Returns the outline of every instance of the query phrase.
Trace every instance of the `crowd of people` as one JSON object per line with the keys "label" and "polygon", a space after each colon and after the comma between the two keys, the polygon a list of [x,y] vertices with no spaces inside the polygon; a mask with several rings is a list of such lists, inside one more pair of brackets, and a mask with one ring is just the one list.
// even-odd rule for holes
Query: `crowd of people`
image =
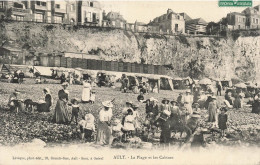
{"label": "crowd of people", "polygon": [[[81,110],[79,104],[82,103],[95,103],[95,92],[92,88],[90,80],[84,80],[81,100],[74,98],[70,99],[68,88],[69,84],[68,82],[62,82],[62,88],[58,93],[58,99],[55,108],[53,118],[53,122],[60,124],[72,124],[75,120],[75,124],[78,125],[81,135],[82,140],[91,141],[96,141],[96,143],[103,145],[108,145],[117,142],[125,142],[127,139],[135,137],[141,137],[149,141],[151,137],[155,138],[157,137],[161,143],[170,143],[173,134],[179,132],[186,133],[185,142],[189,141],[191,137],[197,130],[200,126],[201,121],[206,118],[201,117],[202,111],[207,111],[208,115],[207,122],[210,123],[210,128],[219,128],[221,131],[220,137],[225,137],[225,131],[227,127],[228,116],[226,112],[230,109],[243,107],[245,95],[242,90],[234,93],[231,91],[226,91],[223,104],[216,103],[217,97],[212,93],[208,93],[196,86],[188,90],[184,93],[180,93],[178,97],[172,100],[165,98],[160,103],[157,99],[152,97],[147,99],[145,99],[147,92],[143,84],[143,88],[139,88],[139,95],[137,96],[136,103],[129,101],[127,101],[123,109],[122,107],[121,118],[115,117],[113,115],[114,100],[106,101],[102,102],[103,107],[99,112],[97,126],[95,123],[96,120],[91,111],[85,111]],[[12,110],[21,111],[26,108],[24,106],[26,102],[23,103],[19,97],[19,91],[15,91],[10,97],[8,104]],[[41,105],[41,112],[50,112],[50,108],[53,103],[49,88],[43,90],[45,98]],[[253,95],[253,100],[249,100],[252,105],[252,112],[259,114],[260,94]],[[145,104],[145,119],[140,119],[139,114],[140,113],[138,104]],[[69,106],[71,106],[71,116],[69,112]],[[122,84],[122,89],[125,90],[125,85]],[[83,116],[82,119],[78,121],[80,116]]]}
{"label": "crowd of people", "polygon": [[6,74],[2,74],[1,78],[7,79],[9,83],[19,83],[19,84],[23,83],[25,76],[24,72],[21,70],[17,70],[12,73]]}
{"label": "crowd of people", "polygon": [[[131,91],[135,94],[138,94],[140,92],[145,93],[143,94],[148,93],[151,91],[154,92],[155,90],[156,92],[155,86],[156,86],[155,84],[152,88],[152,90],[149,88],[151,88],[149,82],[147,81],[139,82],[138,78],[135,76],[131,82],[128,77],[124,74],[123,73],[121,79],[120,77],[121,86],[120,90],[124,92],[122,93],[125,93],[129,91]],[[156,90],[158,91],[158,89]]]}

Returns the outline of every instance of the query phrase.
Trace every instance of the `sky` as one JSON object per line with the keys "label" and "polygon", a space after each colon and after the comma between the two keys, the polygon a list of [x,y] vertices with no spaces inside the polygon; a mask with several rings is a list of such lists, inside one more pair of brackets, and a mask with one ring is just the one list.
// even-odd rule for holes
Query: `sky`
{"label": "sky", "polygon": [[[126,1],[128,0],[120,1],[111,1],[105,0],[107,1],[100,1],[102,5],[103,9],[107,13],[111,11],[120,12],[126,20],[130,23],[134,23],[135,21],[147,23],[157,17],[166,13],[168,8],[172,9],[175,12],[179,13],[184,12],[188,14],[192,19],[198,18],[202,18],[208,22],[212,21],[216,22],[227,15],[228,13],[233,12],[240,12],[246,8],[244,7],[218,7],[218,1],[208,1],[204,0],[198,1],[191,1],[187,0],[181,1],[161,1],[157,0],[151,1],[146,0],[138,1]],[[256,0],[258,1],[253,1],[253,6],[260,5],[260,0]]]}

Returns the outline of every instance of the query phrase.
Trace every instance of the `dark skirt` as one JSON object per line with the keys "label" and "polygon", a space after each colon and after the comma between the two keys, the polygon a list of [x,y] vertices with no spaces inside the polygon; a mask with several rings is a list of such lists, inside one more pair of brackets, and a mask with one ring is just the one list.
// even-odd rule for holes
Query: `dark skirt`
{"label": "dark skirt", "polygon": [[37,104],[37,111],[40,112],[50,112],[50,106],[48,104],[44,103],[40,104]]}
{"label": "dark skirt", "polygon": [[170,142],[171,134],[170,125],[169,120],[166,121],[162,120],[161,123],[161,128],[162,132],[161,130],[160,142],[163,143],[168,143]]}
{"label": "dark skirt", "polygon": [[219,129],[223,130],[227,129],[227,126],[225,122],[220,122],[218,123]]}
{"label": "dark skirt", "polygon": [[97,135],[96,142],[97,144],[106,145],[110,144],[111,136],[111,132],[109,127],[107,123],[105,122],[99,122],[98,124],[97,131]]}
{"label": "dark skirt", "polygon": [[218,123],[219,129],[223,130],[227,129],[227,123],[226,125],[227,121],[227,116],[225,113],[224,115],[220,114],[218,116]]}
{"label": "dark skirt", "polygon": [[252,105],[252,113],[255,113],[260,114],[260,102],[256,101],[254,101],[254,103]]}
{"label": "dark skirt", "polygon": [[54,122],[60,124],[67,124],[69,121],[69,117],[67,108],[67,104],[63,101],[62,100],[58,100],[55,108],[55,111],[53,119]]}

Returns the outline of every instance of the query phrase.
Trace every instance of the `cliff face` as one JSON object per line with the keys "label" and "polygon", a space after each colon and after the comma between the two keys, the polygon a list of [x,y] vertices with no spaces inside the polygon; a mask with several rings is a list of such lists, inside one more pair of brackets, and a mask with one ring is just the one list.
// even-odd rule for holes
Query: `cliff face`
{"label": "cliff face", "polygon": [[139,34],[117,30],[86,28],[64,27],[61,25],[49,25],[29,23],[1,23],[0,42],[13,41],[21,47],[25,44],[29,44],[38,52],[50,53],[55,52],[81,52],[86,53],[95,52],[99,54],[103,60],[120,60],[130,62],[143,62],[153,64],[171,65],[173,68],[173,74],[180,76],[187,76],[189,71],[189,65],[192,60],[196,60],[196,65],[202,68],[202,75],[210,77],[227,78],[237,78],[245,80],[250,80],[256,77],[260,79],[259,75],[260,59],[260,37],[240,37],[234,41],[233,39],[225,38],[199,37],[171,36],[167,36]]}

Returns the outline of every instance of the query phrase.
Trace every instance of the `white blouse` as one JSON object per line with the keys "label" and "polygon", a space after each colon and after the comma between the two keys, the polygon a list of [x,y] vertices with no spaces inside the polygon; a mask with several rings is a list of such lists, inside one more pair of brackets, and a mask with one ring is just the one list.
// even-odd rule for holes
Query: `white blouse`
{"label": "white blouse", "polygon": [[83,80],[83,87],[86,88],[91,88],[91,84],[87,82],[84,82]]}
{"label": "white blouse", "polygon": [[102,122],[106,121],[110,121],[112,117],[112,110],[110,107],[110,109],[106,111],[107,110],[102,109],[99,113],[99,120]]}

